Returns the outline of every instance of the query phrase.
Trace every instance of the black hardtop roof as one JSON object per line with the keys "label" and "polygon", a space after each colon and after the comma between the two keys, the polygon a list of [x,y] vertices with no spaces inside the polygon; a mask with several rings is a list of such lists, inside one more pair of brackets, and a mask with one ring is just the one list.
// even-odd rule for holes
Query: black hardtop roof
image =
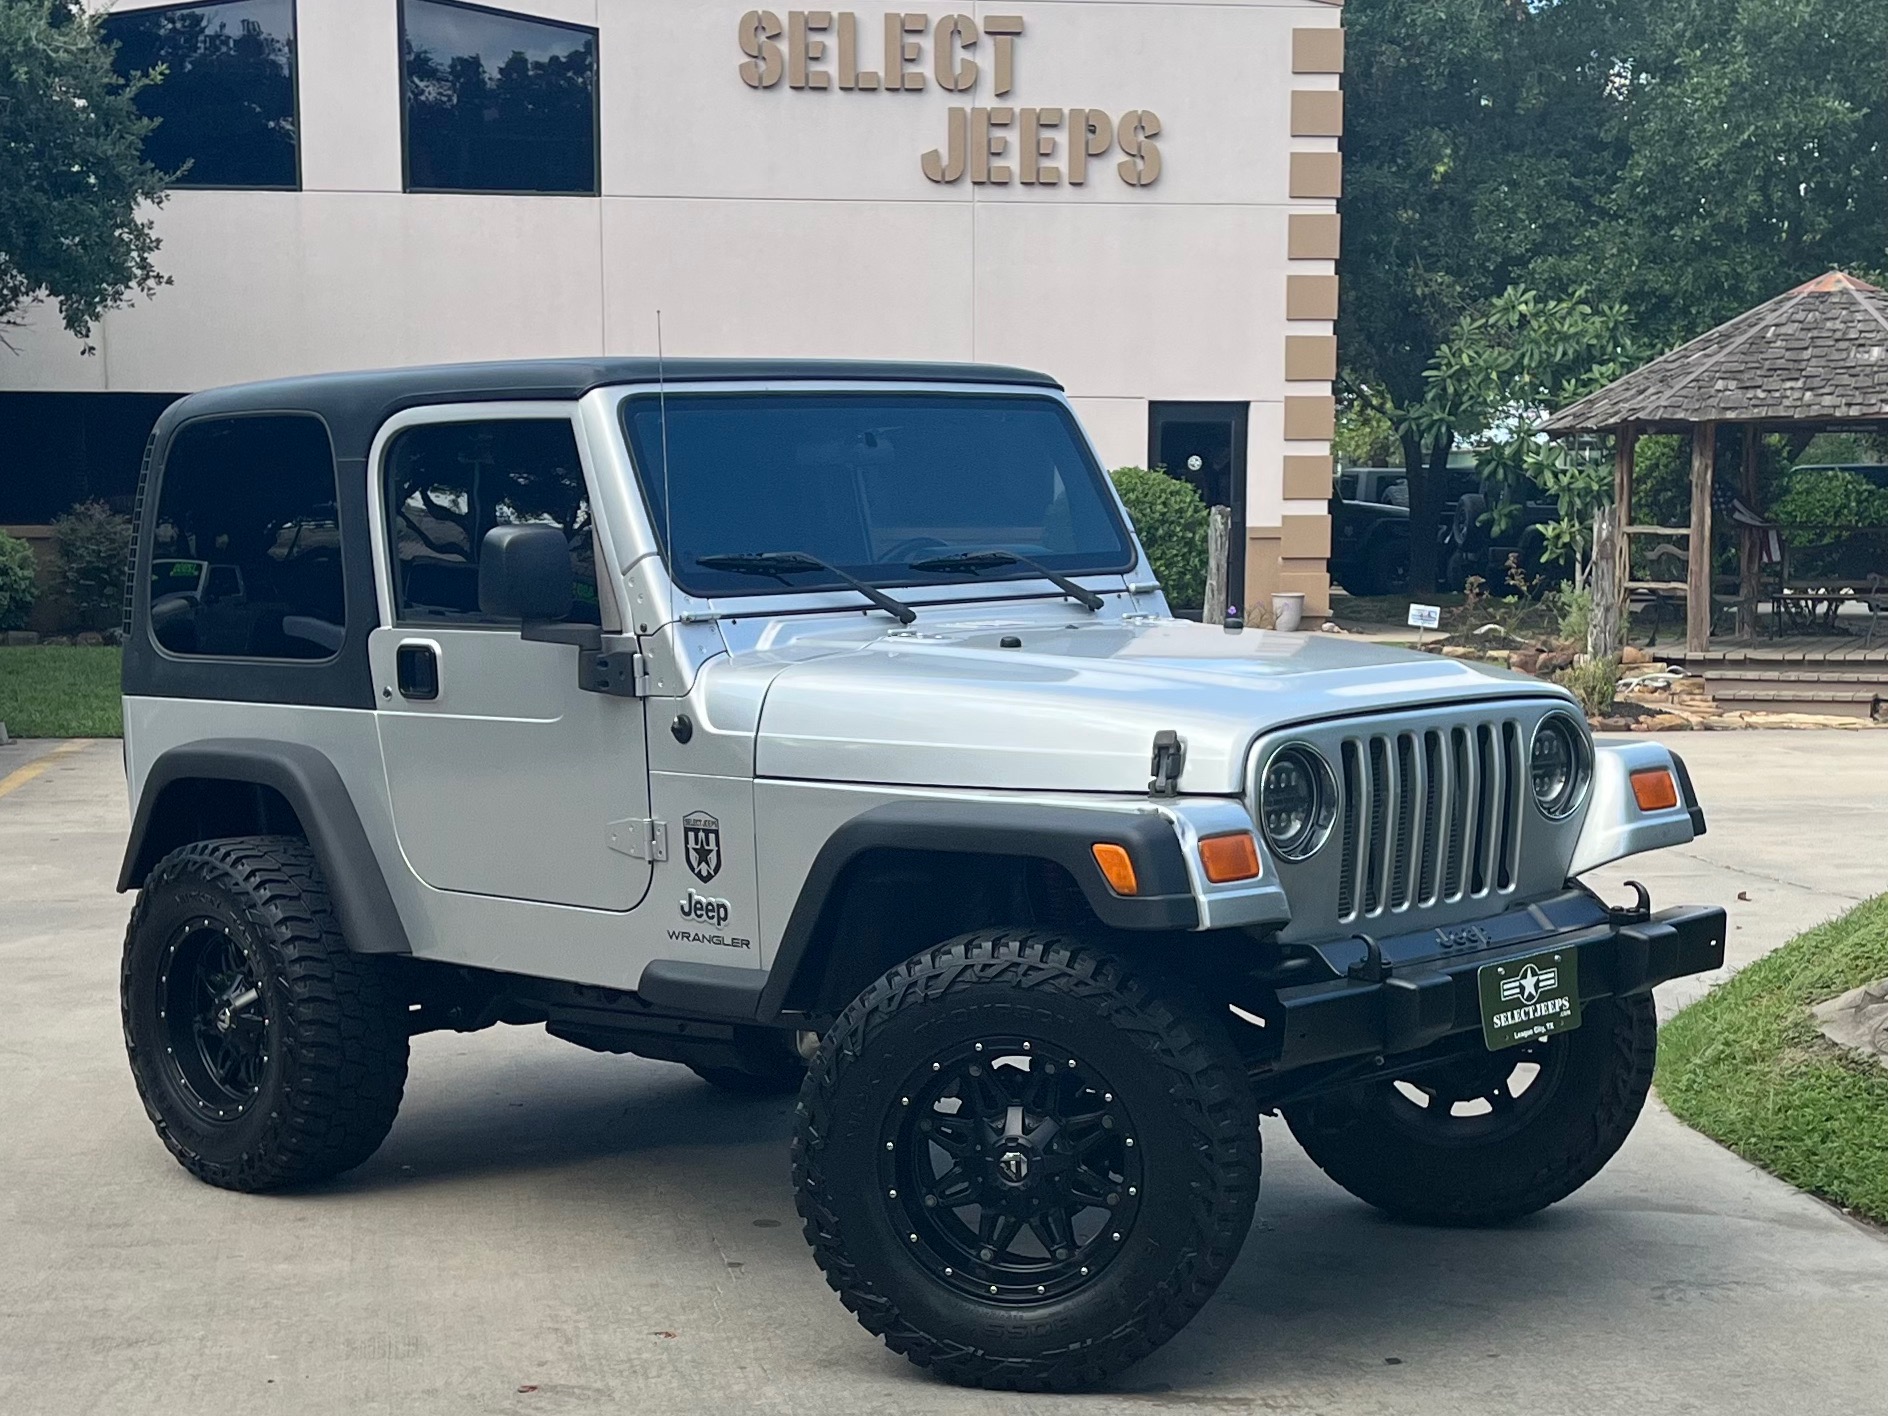
{"label": "black hardtop roof", "polygon": [[646,356],[590,359],[566,358],[433,365],[312,375],[226,386],[191,394],[170,410],[177,418],[254,411],[306,411],[327,414],[369,414],[374,422],[403,407],[435,402],[529,399],[570,400],[602,386],[644,382],[765,381],[807,380],[1021,384],[1059,388],[1057,381],[1040,372],[990,364],[938,362],[740,358],[674,358],[662,363]]}

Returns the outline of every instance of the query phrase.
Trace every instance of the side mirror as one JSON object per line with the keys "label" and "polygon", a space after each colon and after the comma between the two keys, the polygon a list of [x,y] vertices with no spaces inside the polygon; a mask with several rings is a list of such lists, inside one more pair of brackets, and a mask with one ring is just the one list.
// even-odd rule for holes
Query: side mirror
{"label": "side mirror", "polygon": [[559,527],[544,524],[501,525],[488,530],[482,542],[478,576],[479,608],[484,615],[530,622],[559,621],[567,618],[573,602],[574,582],[567,539]]}

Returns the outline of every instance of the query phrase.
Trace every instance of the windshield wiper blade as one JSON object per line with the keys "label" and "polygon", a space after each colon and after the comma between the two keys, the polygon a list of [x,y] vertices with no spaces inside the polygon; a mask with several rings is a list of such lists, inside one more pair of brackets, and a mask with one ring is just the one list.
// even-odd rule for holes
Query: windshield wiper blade
{"label": "windshield wiper blade", "polygon": [[786,584],[785,575],[815,571],[825,571],[865,597],[877,607],[907,625],[915,621],[916,613],[910,607],[820,558],[799,551],[714,554],[695,557],[696,563],[704,568],[732,573],[775,577]]}
{"label": "windshield wiper blade", "polygon": [[1055,585],[1068,597],[1080,603],[1092,612],[1100,612],[1105,602],[1101,596],[1030,558],[1007,550],[991,549],[947,554],[909,562],[908,568],[923,572],[958,572],[976,574],[985,570],[1014,565],[1020,565],[1032,570]]}

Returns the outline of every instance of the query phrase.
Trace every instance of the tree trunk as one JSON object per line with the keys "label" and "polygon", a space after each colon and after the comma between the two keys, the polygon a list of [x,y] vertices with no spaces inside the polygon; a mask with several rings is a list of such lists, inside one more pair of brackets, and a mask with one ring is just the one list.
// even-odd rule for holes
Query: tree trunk
{"label": "tree trunk", "polygon": [[1436,434],[1434,440],[1426,449],[1420,436],[1407,430],[1401,436],[1406,474],[1408,478],[1410,523],[1408,594],[1418,598],[1434,595],[1438,579],[1437,530],[1440,520],[1440,494],[1453,441],[1453,431],[1446,428]]}
{"label": "tree trunk", "polygon": [[1688,539],[1687,626],[1687,652],[1695,654],[1707,651],[1712,615],[1713,558],[1712,513],[1712,496],[1717,424],[1712,421],[1694,425],[1692,436],[1690,531]]}
{"label": "tree trunk", "polygon": [[1589,618],[1588,653],[1596,659],[1618,659],[1623,649],[1618,545],[1619,535],[1618,507],[1603,504],[1595,513],[1591,570],[1591,613]]}
{"label": "tree trunk", "polygon": [[[1202,622],[1211,625],[1224,625],[1228,607],[1227,589],[1230,545],[1231,507],[1214,506],[1209,509],[1206,582],[1202,612]],[[1248,606],[1246,618],[1252,620],[1252,612]]]}

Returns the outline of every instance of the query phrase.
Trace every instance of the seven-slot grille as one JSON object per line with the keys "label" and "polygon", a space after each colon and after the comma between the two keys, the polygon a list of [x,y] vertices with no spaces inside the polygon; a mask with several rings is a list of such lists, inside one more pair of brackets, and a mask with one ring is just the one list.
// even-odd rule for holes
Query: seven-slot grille
{"label": "seven-slot grille", "polygon": [[1338,765],[1342,802],[1337,828],[1340,859],[1338,918],[1343,922],[1511,890],[1516,878],[1525,775],[1520,721],[1511,718],[1474,724],[1392,731],[1343,738]]}

